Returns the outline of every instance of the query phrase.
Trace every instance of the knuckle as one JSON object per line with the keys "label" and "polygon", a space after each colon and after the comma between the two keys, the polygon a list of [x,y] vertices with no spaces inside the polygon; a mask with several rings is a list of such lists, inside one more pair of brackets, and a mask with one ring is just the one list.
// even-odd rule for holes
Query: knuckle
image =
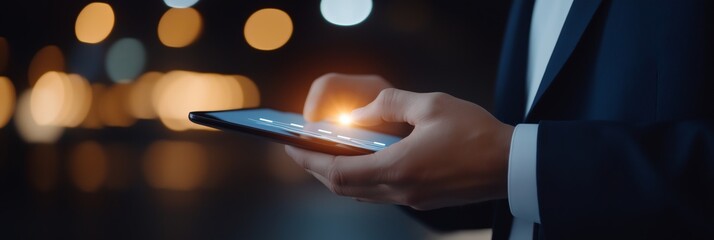
{"label": "knuckle", "polygon": [[344,188],[344,174],[340,171],[332,167],[328,172],[328,177],[327,175],[328,180],[330,183],[332,192],[333,192],[338,195],[344,195],[343,186]]}
{"label": "knuckle", "polygon": [[389,107],[393,103],[395,98],[397,94],[397,90],[394,88],[388,88],[381,90],[377,98],[379,99],[379,103],[381,107]]}
{"label": "knuckle", "polygon": [[439,114],[444,108],[452,97],[451,95],[445,93],[439,92],[432,93],[427,93],[424,98],[424,108],[426,116],[434,116]]}

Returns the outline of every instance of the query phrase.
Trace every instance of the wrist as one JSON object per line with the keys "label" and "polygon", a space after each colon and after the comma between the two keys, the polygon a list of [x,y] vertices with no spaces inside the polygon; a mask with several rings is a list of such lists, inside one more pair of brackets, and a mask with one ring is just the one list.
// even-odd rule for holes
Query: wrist
{"label": "wrist", "polygon": [[512,139],[514,130],[514,126],[506,124],[501,124],[497,140],[498,151],[496,160],[497,172],[495,181],[496,193],[496,199],[504,199],[508,197],[508,168],[510,153]]}

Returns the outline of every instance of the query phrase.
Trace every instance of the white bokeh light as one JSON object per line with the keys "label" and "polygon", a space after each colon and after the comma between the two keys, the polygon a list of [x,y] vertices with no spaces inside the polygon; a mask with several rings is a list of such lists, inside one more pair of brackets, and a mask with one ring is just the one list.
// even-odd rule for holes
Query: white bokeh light
{"label": "white bokeh light", "polygon": [[112,45],[109,50],[106,57],[106,71],[110,78],[115,82],[127,82],[131,81],[139,75],[143,71],[146,61],[146,54],[144,46],[139,40],[132,38],[122,38]]}
{"label": "white bokeh light", "polygon": [[186,8],[190,7],[194,5],[199,1],[197,0],[164,0],[165,4],[170,7],[175,8]]}
{"label": "white bokeh light", "polygon": [[369,15],[372,10],[372,0],[322,0],[320,6],[321,13],[327,21],[333,24],[341,26],[350,26],[358,24],[365,20]]}

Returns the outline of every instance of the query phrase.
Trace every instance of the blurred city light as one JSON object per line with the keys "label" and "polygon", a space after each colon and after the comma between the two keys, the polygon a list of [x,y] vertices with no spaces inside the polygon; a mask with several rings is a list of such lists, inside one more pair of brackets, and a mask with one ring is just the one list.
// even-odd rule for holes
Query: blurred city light
{"label": "blurred city light", "polygon": [[194,42],[201,32],[202,26],[202,19],[199,12],[192,8],[171,8],[164,13],[160,20],[157,31],[159,39],[165,46],[178,48],[186,46]]}
{"label": "blurred city light", "polygon": [[147,55],[144,46],[139,40],[132,38],[122,38],[116,42],[110,47],[106,57],[106,71],[112,81],[117,82],[129,82],[138,76],[142,71],[147,61]]}
{"label": "blurred city light", "polygon": [[202,185],[205,181],[208,170],[207,153],[204,147],[194,142],[180,141],[159,141],[150,145],[144,159],[144,173],[149,185],[155,188],[160,189],[184,191],[193,190]]}
{"label": "blurred city light", "polygon": [[[257,89],[253,83],[245,77],[226,76],[217,74],[198,73],[183,71],[173,71],[163,75],[154,88],[152,99],[153,105],[162,123],[168,128],[172,130],[181,131],[191,129],[199,129],[212,130],[212,129],[192,123],[187,118],[189,112],[194,111],[200,111],[234,109],[245,107],[247,102],[251,106],[259,104],[259,96],[257,96]],[[245,96],[252,93],[243,91],[244,85],[247,90],[253,91],[255,88],[255,95],[251,96]]]}
{"label": "blurred city light", "polygon": [[7,123],[11,117],[13,113],[15,105],[16,95],[14,86],[9,78],[0,76],[0,128],[3,128]]}
{"label": "blurred city light", "polygon": [[101,108],[99,98],[103,96],[106,90],[105,86],[99,83],[91,84],[91,95],[92,99],[88,113],[84,120],[80,125],[85,128],[96,129],[102,128],[103,124],[101,119],[99,115],[100,109]]}
{"label": "blurred city light", "polygon": [[199,1],[197,0],[164,0],[165,4],[170,7],[175,8],[186,8],[190,7],[194,5]]}
{"label": "blurred city light", "polygon": [[38,79],[47,72],[52,71],[65,72],[65,60],[61,50],[57,46],[49,45],[39,50],[34,56],[29,65],[28,70],[28,82],[32,87]]}
{"label": "blurred city light", "polygon": [[107,157],[101,145],[93,141],[87,141],[79,144],[74,148],[70,157],[68,166],[71,180],[78,189],[85,192],[94,192],[98,190],[106,180],[108,171]]}
{"label": "blurred city light", "polygon": [[28,152],[28,157],[27,168],[29,181],[33,185],[35,189],[41,192],[46,192],[52,190],[57,185],[57,181],[59,174],[59,161],[58,150],[55,145],[42,144],[31,147],[31,151]]}
{"label": "blurred city light", "polygon": [[64,128],[58,126],[48,125],[38,125],[33,118],[31,111],[31,98],[32,92],[29,90],[24,91],[18,99],[17,108],[15,114],[14,122],[19,133],[23,140],[29,143],[54,143],[62,135]]}
{"label": "blurred city light", "polygon": [[60,125],[68,127],[75,127],[81,124],[87,116],[91,106],[93,97],[91,87],[87,79],[77,74],[69,74],[68,79],[71,84],[71,93],[66,104],[69,110],[64,115],[60,122]]}
{"label": "blurred city light", "polygon": [[143,74],[133,82],[133,86],[130,92],[129,101],[129,112],[135,117],[141,119],[152,119],[156,118],[156,113],[152,105],[152,95],[155,85],[163,75],[163,73],[151,71]]}
{"label": "blurred city light", "polygon": [[75,24],[75,33],[78,40],[87,43],[98,43],[104,40],[111,32],[114,26],[115,19],[113,10],[108,3],[93,2],[84,7],[77,17]]}
{"label": "blurred city light", "polygon": [[373,4],[371,0],[322,0],[320,4],[320,10],[323,17],[330,23],[341,26],[350,26],[358,24],[365,20],[369,15],[371,13]]}
{"label": "blurred city light", "polygon": [[267,8],[254,12],[248,19],[245,24],[244,31],[245,38],[249,45],[260,50],[274,50],[282,46],[287,43],[291,36],[293,31],[293,24],[289,15],[282,10],[271,8]]}
{"label": "blurred city light", "polygon": [[87,80],[78,74],[67,74],[60,72],[50,71],[43,75],[37,82],[32,90],[31,105],[31,111],[34,121],[41,125],[51,125],[69,127],[76,127],[84,120],[89,110],[92,99],[90,86]]}
{"label": "blurred city light", "polygon": [[230,75],[236,80],[237,80],[240,86],[241,94],[232,94],[231,97],[238,97],[242,98],[242,108],[246,108],[257,107],[260,105],[260,94],[259,90],[256,85],[252,80],[245,76],[241,75]]}
{"label": "blurred city light", "polygon": [[99,103],[98,115],[103,125],[115,127],[128,127],[135,123],[136,119],[129,113],[129,103],[128,99],[131,89],[131,85],[124,83],[118,83],[109,87],[98,99]]}
{"label": "blurred city light", "polygon": [[2,37],[0,37],[0,74],[4,71],[8,64],[9,60],[9,45],[6,39]]}
{"label": "blurred city light", "polygon": [[59,126],[60,119],[62,114],[67,111],[69,99],[71,94],[68,77],[66,74],[60,72],[50,71],[41,76],[32,89],[31,104],[30,104],[32,116],[35,122],[40,125],[52,125]]}

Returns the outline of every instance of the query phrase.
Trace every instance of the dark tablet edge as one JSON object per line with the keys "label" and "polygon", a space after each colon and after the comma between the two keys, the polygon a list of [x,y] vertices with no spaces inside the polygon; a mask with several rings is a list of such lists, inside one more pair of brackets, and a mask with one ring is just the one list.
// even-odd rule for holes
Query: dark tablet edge
{"label": "dark tablet edge", "polygon": [[326,145],[318,143],[306,141],[294,141],[287,137],[273,132],[241,125],[225,122],[207,114],[208,113],[225,112],[243,110],[258,109],[260,108],[247,108],[245,109],[239,109],[215,111],[200,111],[190,112],[188,117],[191,122],[213,128],[254,136],[267,140],[289,145],[309,150],[335,155],[362,155],[374,153],[375,152],[367,149],[358,148],[346,145]]}

